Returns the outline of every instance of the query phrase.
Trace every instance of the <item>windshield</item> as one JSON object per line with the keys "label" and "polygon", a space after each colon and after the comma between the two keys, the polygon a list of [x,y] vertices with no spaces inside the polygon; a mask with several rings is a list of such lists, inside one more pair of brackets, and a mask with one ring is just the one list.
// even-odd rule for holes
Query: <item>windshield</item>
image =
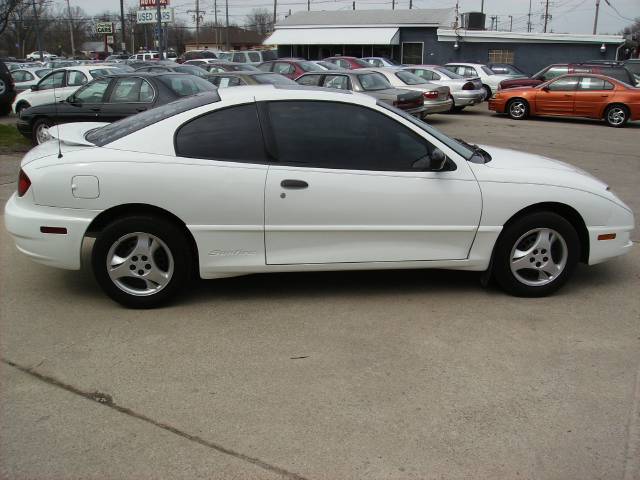
{"label": "windshield", "polygon": [[252,65],[246,64],[230,64],[226,66],[232,71],[261,71],[260,69]]}
{"label": "windshield", "polygon": [[495,75],[495,72],[494,72],[489,68],[485,66],[481,66],[482,71],[488,75]]}
{"label": "windshield", "polygon": [[444,75],[449,78],[454,79],[464,79],[465,77],[456,73],[455,72],[444,67],[434,67],[433,70],[438,72]]}
{"label": "windshield", "polygon": [[302,62],[298,62],[298,64],[302,70],[306,72],[319,71],[324,71],[324,69],[318,65],[314,63],[306,61],[300,61]]}
{"label": "windshield", "polygon": [[117,71],[117,69],[106,68],[102,68],[100,69],[94,69],[90,70],[90,72],[93,77],[99,77],[109,75],[116,73],[121,73]]}
{"label": "windshield", "polygon": [[406,71],[401,71],[396,73],[396,76],[406,84],[409,85],[413,85],[426,84],[427,82],[422,78],[410,72]]}
{"label": "windshield", "polygon": [[360,83],[364,91],[374,91],[387,89],[392,88],[391,84],[388,81],[384,76],[378,73],[368,73],[364,74],[358,74],[357,76]]}
{"label": "windshield", "polygon": [[230,52],[219,52],[218,54],[218,58],[224,60],[231,61],[233,54]]}
{"label": "windshield", "polygon": [[402,110],[378,100],[377,105],[394,112],[429,134],[449,147],[467,160],[470,160],[474,155],[474,151],[470,149],[461,143],[449,137],[423,121],[412,115]]}
{"label": "windshield", "polygon": [[253,77],[257,82],[261,84],[284,85],[297,85],[296,83],[288,78],[283,76],[279,74],[270,74],[266,73],[264,74],[254,75]]}
{"label": "windshield", "polygon": [[184,65],[182,66],[174,67],[174,71],[182,73],[186,73],[194,75],[203,78],[208,76],[208,72],[199,67],[195,66]]}
{"label": "windshield", "polygon": [[206,80],[192,75],[172,74],[159,76],[159,80],[173,91],[177,96],[188,96],[207,91],[215,91],[216,87]]}

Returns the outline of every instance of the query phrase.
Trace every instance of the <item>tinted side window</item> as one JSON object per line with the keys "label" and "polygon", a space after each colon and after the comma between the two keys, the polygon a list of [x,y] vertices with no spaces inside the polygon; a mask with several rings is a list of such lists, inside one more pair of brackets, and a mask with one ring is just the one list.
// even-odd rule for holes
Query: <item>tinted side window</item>
{"label": "tinted side window", "polygon": [[258,68],[263,71],[267,72],[271,71],[273,63],[264,63],[260,65],[259,64]]}
{"label": "tinted side window", "polygon": [[68,71],[67,84],[69,86],[77,86],[85,84],[87,82],[87,78],[85,74],[79,71]]}
{"label": "tinted side window", "polygon": [[328,88],[334,88],[338,89],[349,90],[349,80],[348,76],[344,75],[326,75],[322,86]]}
{"label": "tinted side window", "polygon": [[65,74],[65,71],[59,71],[51,74],[47,76],[40,81],[38,85],[39,90],[43,90],[55,88],[60,88],[63,86]]}
{"label": "tinted side window", "polygon": [[118,79],[110,97],[110,103],[129,103],[138,102],[140,93],[141,79],[133,77],[135,78],[124,78]]}
{"label": "tinted side window", "polygon": [[111,80],[104,78],[102,79],[97,79],[78,90],[74,95],[76,101],[87,103],[101,103]]}
{"label": "tinted side window", "polygon": [[283,75],[292,73],[296,70],[295,69],[292,65],[287,63],[277,62],[274,67],[273,71],[276,73],[283,74]]}
{"label": "tinted side window", "polygon": [[255,52],[248,52],[249,61],[252,62],[260,62],[261,60],[259,53]]}
{"label": "tinted side window", "polygon": [[303,75],[296,80],[297,83],[301,85],[316,86],[318,85],[319,80],[321,77],[321,75]]}
{"label": "tinted side window", "polygon": [[376,111],[356,105],[330,102],[296,101],[269,102],[269,111],[272,128],[276,142],[279,160],[283,163],[322,168],[388,171],[411,171],[415,162],[429,154],[432,148],[426,141],[398,122]]}
{"label": "tinted side window", "polygon": [[176,152],[178,156],[194,158],[253,163],[264,163],[268,160],[265,154],[262,135],[255,104],[250,104],[233,107],[209,113],[188,122],[178,129],[175,140]]}
{"label": "tinted side window", "polygon": [[551,91],[572,91],[576,89],[578,82],[578,77],[565,77],[567,78],[562,78],[554,81],[548,84],[548,89]]}
{"label": "tinted side window", "polygon": [[583,77],[580,81],[579,90],[585,91],[600,90],[613,90],[613,84],[602,79],[593,77]]}
{"label": "tinted side window", "polygon": [[245,58],[244,53],[234,53],[232,59],[233,62],[236,62],[241,63],[246,61]]}

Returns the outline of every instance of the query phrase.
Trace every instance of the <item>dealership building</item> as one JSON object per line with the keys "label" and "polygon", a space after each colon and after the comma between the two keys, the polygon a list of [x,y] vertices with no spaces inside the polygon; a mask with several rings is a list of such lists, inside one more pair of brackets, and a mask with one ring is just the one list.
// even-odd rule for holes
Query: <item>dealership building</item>
{"label": "dealership building", "polygon": [[265,41],[264,45],[277,45],[280,57],[301,57],[309,59],[320,59],[336,55],[357,56],[385,56],[406,64],[443,64],[449,62],[512,63],[528,73],[533,73],[552,63],[561,63],[594,60],[614,60],[625,40],[621,35],[593,35],[558,33],[536,33],[484,30],[484,14],[466,14],[459,21],[468,28],[456,27],[454,9],[413,9],[403,10],[304,11],[292,14],[276,25],[274,31]]}

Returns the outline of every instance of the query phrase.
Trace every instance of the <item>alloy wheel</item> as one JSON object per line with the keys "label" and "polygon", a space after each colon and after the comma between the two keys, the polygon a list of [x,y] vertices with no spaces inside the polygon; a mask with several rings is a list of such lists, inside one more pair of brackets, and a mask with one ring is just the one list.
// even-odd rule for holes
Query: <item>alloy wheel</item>
{"label": "alloy wheel", "polygon": [[618,126],[623,124],[626,120],[626,112],[624,108],[620,107],[614,107],[610,108],[607,114],[607,118],[610,124]]}
{"label": "alloy wheel", "polygon": [[157,293],[169,284],[174,272],[174,258],[168,246],[159,238],[151,234],[142,232],[134,232],[125,235],[116,240],[108,251],[106,266],[108,275],[112,282],[123,292],[136,296],[149,296]]}
{"label": "alloy wheel", "polygon": [[509,107],[509,112],[512,117],[518,119],[523,118],[526,114],[526,106],[524,102],[520,100],[516,100],[511,103]]}
{"label": "alloy wheel", "polygon": [[511,251],[510,258],[510,266],[512,274],[521,283],[530,286],[542,286],[550,284],[558,278],[564,270],[567,263],[568,253],[567,243],[563,237],[555,230],[547,228],[535,228],[527,232],[516,241]]}
{"label": "alloy wheel", "polygon": [[37,140],[38,144],[41,144],[51,139],[52,138],[49,132],[49,126],[43,123],[42,123],[37,126],[36,135]]}

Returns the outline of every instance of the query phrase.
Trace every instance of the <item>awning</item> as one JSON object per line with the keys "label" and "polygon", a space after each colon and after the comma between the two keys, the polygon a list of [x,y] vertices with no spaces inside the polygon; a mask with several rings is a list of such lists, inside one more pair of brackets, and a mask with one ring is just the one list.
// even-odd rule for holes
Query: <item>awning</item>
{"label": "awning", "polygon": [[399,28],[372,28],[368,27],[356,28],[350,28],[333,27],[331,28],[278,28],[262,43],[266,45],[399,45]]}

